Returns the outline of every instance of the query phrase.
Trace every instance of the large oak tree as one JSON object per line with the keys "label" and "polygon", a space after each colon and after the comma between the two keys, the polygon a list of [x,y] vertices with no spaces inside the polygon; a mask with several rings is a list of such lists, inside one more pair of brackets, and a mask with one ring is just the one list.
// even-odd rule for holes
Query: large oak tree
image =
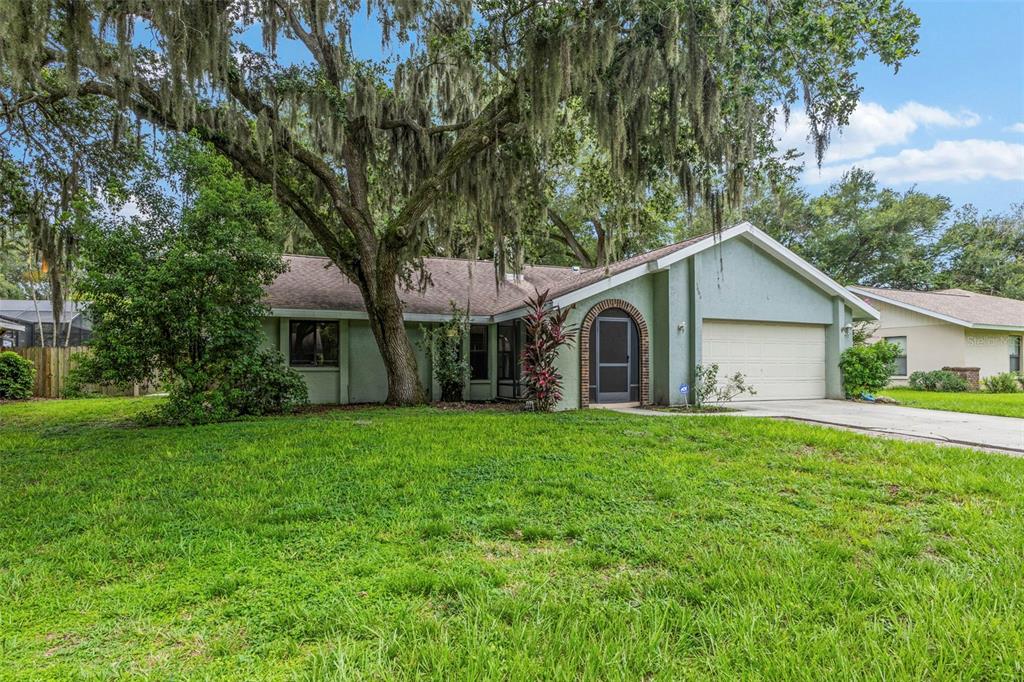
{"label": "large oak tree", "polygon": [[[387,371],[390,403],[411,403],[423,400],[397,288],[410,282],[430,233],[458,220],[488,233],[500,268],[515,266],[514,243],[523,193],[535,191],[537,172],[566,103],[573,99],[590,121],[597,144],[606,152],[611,176],[635,187],[642,184],[638,158],[659,158],[687,197],[701,196],[720,218],[720,208],[739,199],[750,164],[772,151],[770,131],[777,111],[802,100],[820,153],[833,126],[845,122],[859,95],[853,68],[870,53],[895,66],[913,51],[918,19],[898,2],[882,0],[593,0],[576,1],[496,0],[448,2],[351,0],[28,0],[0,4],[0,67],[5,88],[23,95],[107,97],[131,114],[169,130],[195,130],[253,179],[271,185],[279,201],[294,212],[341,271],[358,285]],[[384,44],[378,56],[357,55],[351,35],[365,16],[381,26]],[[303,60],[282,59],[282,47],[305,50]],[[642,144],[659,144],[661,154],[643,155]]]}

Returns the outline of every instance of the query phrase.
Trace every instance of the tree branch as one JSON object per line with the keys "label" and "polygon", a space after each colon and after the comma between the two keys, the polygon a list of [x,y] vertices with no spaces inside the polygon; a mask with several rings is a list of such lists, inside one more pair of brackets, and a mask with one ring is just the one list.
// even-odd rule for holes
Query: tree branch
{"label": "tree branch", "polygon": [[381,122],[377,127],[383,130],[389,130],[397,128],[404,127],[414,130],[415,132],[430,135],[452,132],[463,130],[472,125],[473,121],[425,127],[410,119],[389,119]]}
{"label": "tree branch", "polygon": [[[252,178],[271,187],[286,206],[292,210],[308,228],[321,245],[342,268],[345,262],[343,246],[337,235],[317,212],[291,186],[287,179],[280,173],[275,173],[273,164],[267,164],[253,153],[215,130],[203,127],[197,129],[201,137],[212,144],[223,154],[242,169]],[[160,95],[151,88],[140,84],[138,90],[140,97],[131,99],[130,105],[135,114],[160,126],[174,130],[181,130],[182,126],[169,115],[165,114],[160,106]],[[115,86],[97,81],[87,81],[79,85],[78,93],[113,98],[117,97]]]}
{"label": "tree branch", "polygon": [[462,168],[466,161],[495,143],[504,129],[518,120],[518,111],[515,105],[514,93],[506,92],[491,100],[481,113],[462,133],[441,161],[433,174],[419,183],[395,217],[387,224],[386,234],[392,247],[399,248],[407,242],[410,237],[408,229],[421,219],[437,195],[441,194],[446,182]]}
{"label": "tree branch", "polygon": [[574,256],[584,267],[589,268],[595,267],[595,260],[591,257],[577,240],[572,230],[563,217],[550,207],[548,207],[547,212],[549,218],[558,230],[558,234],[552,234],[551,236],[568,247],[572,252]]}

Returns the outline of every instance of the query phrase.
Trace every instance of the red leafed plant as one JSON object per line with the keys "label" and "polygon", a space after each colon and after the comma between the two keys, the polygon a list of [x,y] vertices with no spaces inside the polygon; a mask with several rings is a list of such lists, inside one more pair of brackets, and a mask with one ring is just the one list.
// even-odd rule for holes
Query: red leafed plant
{"label": "red leafed plant", "polygon": [[572,344],[576,327],[565,323],[572,307],[555,309],[549,303],[547,290],[527,299],[528,314],[523,318],[526,331],[526,343],[521,355],[522,379],[526,389],[526,396],[534,401],[536,410],[551,411],[562,397],[562,376],[554,367],[559,350]]}

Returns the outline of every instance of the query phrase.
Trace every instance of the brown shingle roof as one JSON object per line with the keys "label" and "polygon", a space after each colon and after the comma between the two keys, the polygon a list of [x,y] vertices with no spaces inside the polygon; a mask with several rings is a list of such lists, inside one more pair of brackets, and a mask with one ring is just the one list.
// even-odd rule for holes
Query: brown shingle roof
{"label": "brown shingle roof", "polygon": [[949,289],[925,292],[862,287],[850,287],[858,293],[869,298],[874,296],[909,305],[975,325],[1024,327],[1024,301],[982,294],[962,289]]}
{"label": "brown shingle roof", "polygon": [[[424,267],[431,281],[423,291],[398,289],[407,314],[449,314],[451,300],[460,306],[466,305],[468,297],[470,315],[489,316],[513,310],[523,305],[524,300],[538,291],[550,290],[552,296],[560,296],[638,266],[646,264],[710,237],[703,235],[609,264],[605,267],[587,269],[547,266],[525,266],[519,277],[496,284],[494,261],[439,258],[424,258]],[[267,289],[265,301],[272,308],[311,310],[337,310],[365,312],[365,306],[358,288],[325,257],[286,255],[287,268]]]}

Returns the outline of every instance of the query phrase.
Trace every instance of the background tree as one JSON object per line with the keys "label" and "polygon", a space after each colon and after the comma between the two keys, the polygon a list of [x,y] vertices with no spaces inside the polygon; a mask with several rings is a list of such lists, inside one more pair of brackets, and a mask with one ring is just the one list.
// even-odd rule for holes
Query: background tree
{"label": "background tree", "polygon": [[[82,290],[90,301],[87,311],[93,322],[92,352],[83,363],[79,381],[113,384],[145,383],[158,378],[170,388],[170,400],[162,409],[163,420],[177,422],[211,421],[253,411],[280,409],[303,400],[304,382],[277,357],[271,362],[260,352],[263,289],[284,268],[280,253],[271,241],[280,210],[267,188],[253,187],[211,148],[186,138],[169,147],[169,169],[180,174],[181,210],[168,201],[150,203],[144,215],[121,220],[109,227],[93,226],[84,233]],[[267,395],[279,396],[277,405],[264,402]]]}
{"label": "background tree", "polygon": [[[624,170],[653,133],[663,147],[666,165],[690,200],[700,194],[719,225],[722,207],[739,201],[749,164],[769,152],[776,107],[803,100],[820,157],[833,126],[845,123],[859,96],[853,68],[870,52],[892,66],[912,54],[918,18],[894,0],[788,0],[770,3],[737,3],[718,0],[551,3],[486,0],[476,3],[341,3],[325,0],[130,1],[0,3],[0,65],[11,90],[28,97],[101,96],[168,130],[195,130],[253,178],[272,186],[278,199],[298,216],[333,262],[358,286],[388,375],[388,402],[409,404],[424,399],[397,289],[416,268],[430,229],[469,207],[490,230],[500,274],[510,259],[505,241],[520,225],[517,197],[528,191],[567,100],[577,98],[609,160],[612,177],[635,182]],[[366,11],[382,28],[385,44],[380,57],[362,58],[352,48],[353,19]],[[306,60],[280,59],[281,38],[306,48]],[[143,48],[135,32],[149,35]]]}
{"label": "background tree", "polygon": [[[103,212],[125,200],[124,186],[145,157],[137,136],[115,103],[99,97],[62,98],[38,93],[24,93],[0,85],[0,237],[18,246],[28,246],[22,262],[30,266],[22,272],[22,287],[31,298],[48,297],[53,311],[53,336],[41,342],[66,346],[70,325],[61,336],[61,319],[65,303],[72,293],[78,237],[88,224],[102,219]],[[44,83],[53,83],[52,73],[42,75]]]}
{"label": "background tree", "polygon": [[30,250],[28,239],[23,230],[11,228],[0,230],[0,298],[17,299],[25,298],[24,283],[24,277],[28,266]]}
{"label": "background tree", "polygon": [[933,283],[934,275],[933,257],[934,245],[944,226],[952,205],[946,197],[928,195],[912,189],[902,193],[879,187],[872,173],[855,168],[820,196],[809,201],[805,214],[793,216],[788,238],[792,247],[841,283],[909,289],[929,288]]}
{"label": "background tree", "polygon": [[[744,206],[728,213],[729,222],[750,221],[841,283],[909,289],[927,289],[935,285],[938,269],[938,241],[949,225],[951,202],[941,195],[930,195],[911,189],[902,193],[879,187],[872,173],[855,168],[814,198],[800,188],[795,173],[774,175],[775,185],[764,182],[748,188]],[[698,211],[687,224],[688,231],[683,236],[705,232],[711,226],[706,211]]]}
{"label": "background tree", "polygon": [[963,288],[989,294],[1024,300],[1024,204],[1017,204],[1006,213],[981,216],[973,206],[966,206],[958,212],[951,226],[942,236],[938,244],[939,255],[937,285],[948,288]]}
{"label": "background tree", "polygon": [[660,148],[648,142],[640,146],[641,159],[630,159],[628,173],[638,180],[636,184],[624,182],[613,174],[608,152],[598,142],[595,131],[578,104],[572,103],[566,109],[560,125],[549,146],[547,155],[540,166],[539,189],[543,199],[539,206],[539,217],[549,237],[562,247],[563,255],[547,261],[554,263],[573,263],[585,268],[604,266],[610,261],[652,249],[669,242],[684,205],[677,183],[668,173],[664,159],[647,157],[660,153]]}

